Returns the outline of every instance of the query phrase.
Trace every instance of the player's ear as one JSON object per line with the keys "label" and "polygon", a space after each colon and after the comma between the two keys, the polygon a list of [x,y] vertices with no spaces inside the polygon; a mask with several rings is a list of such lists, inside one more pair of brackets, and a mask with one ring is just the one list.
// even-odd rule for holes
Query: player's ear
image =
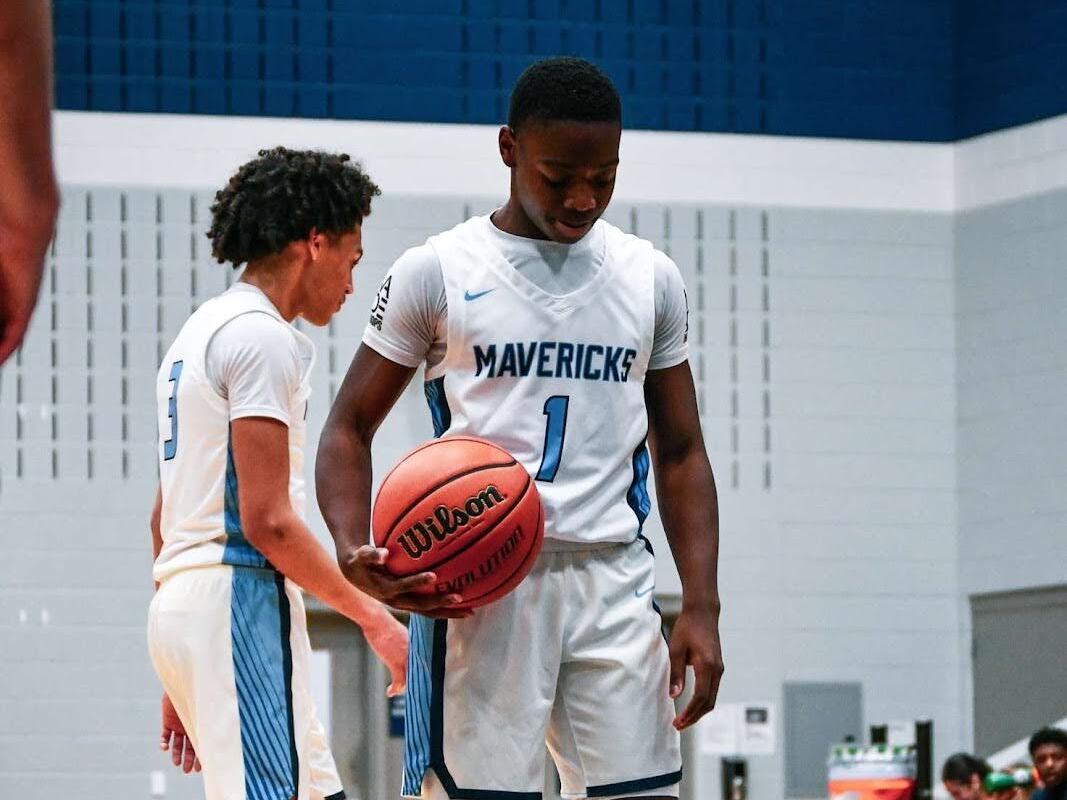
{"label": "player's ear", "polygon": [[317,261],[321,256],[326,244],[326,236],[314,227],[311,228],[307,241],[308,251],[312,261]]}
{"label": "player's ear", "polygon": [[503,163],[510,168],[514,168],[516,164],[515,157],[516,142],[515,135],[515,131],[509,126],[506,125],[501,127],[498,133],[498,144],[499,150]]}

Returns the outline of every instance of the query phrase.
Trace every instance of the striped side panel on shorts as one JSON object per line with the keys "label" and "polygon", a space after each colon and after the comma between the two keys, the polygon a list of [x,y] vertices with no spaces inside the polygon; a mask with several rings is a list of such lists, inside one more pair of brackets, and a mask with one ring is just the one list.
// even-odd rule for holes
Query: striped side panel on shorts
{"label": "striped side panel on shorts", "polygon": [[234,567],[232,580],[231,629],[234,672],[237,692],[247,800],[276,800],[297,796],[299,768],[295,744],[292,699],[292,658],[290,646],[290,610],[283,576],[271,570]]}
{"label": "striped side panel on shorts", "polygon": [[434,620],[417,614],[411,614],[409,624],[409,652],[408,679],[405,710],[405,752],[402,794],[406,796],[420,796],[424,773],[431,765],[432,758],[431,741],[431,686],[434,628]]}

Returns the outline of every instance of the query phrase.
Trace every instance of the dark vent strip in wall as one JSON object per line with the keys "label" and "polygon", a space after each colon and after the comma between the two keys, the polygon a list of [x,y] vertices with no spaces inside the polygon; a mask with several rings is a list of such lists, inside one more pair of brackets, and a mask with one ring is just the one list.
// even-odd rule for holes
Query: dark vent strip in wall
{"label": "dark vent strip in wall", "polygon": [[[91,256],[92,248],[92,193],[86,191],[85,202],[85,223],[86,227],[85,242],[87,335],[86,340],[86,375],[85,396],[86,418],[86,468],[87,478],[92,481],[95,476],[96,447],[95,426],[95,396],[94,376],[96,356],[95,347],[96,322],[94,312],[96,283],[94,275],[95,264]],[[124,237],[120,245],[122,258],[127,248]]]}
{"label": "dark vent strip in wall", "polygon": [[761,262],[762,296],[761,345],[763,412],[763,488],[769,491],[772,485],[771,452],[771,340],[770,336],[771,320],[770,293],[770,221],[768,212],[764,209],[761,213]]}
{"label": "dark vent strip in wall", "polygon": [[730,408],[731,488],[740,490],[741,480],[740,453],[740,431],[739,340],[738,329],[739,325],[737,216],[736,210],[730,209],[728,216],[729,262],[728,266],[729,274],[729,368]]}

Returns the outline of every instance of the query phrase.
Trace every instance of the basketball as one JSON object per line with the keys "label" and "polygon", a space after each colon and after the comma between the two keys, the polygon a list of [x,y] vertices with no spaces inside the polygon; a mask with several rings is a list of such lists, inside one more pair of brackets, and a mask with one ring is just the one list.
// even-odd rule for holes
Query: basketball
{"label": "basketball", "polygon": [[438,579],[429,592],[462,594],[464,601],[461,607],[475,608],[496,600],[515,588],[529,572],[543,545],[544,515],[537,487],[526,469],[507,451],[485,440],[465,435],[431,441],[407,454],[384,479],[374,505],[372,523],[375,545],[389,549],[388,570],[399,577],[433,570]]}

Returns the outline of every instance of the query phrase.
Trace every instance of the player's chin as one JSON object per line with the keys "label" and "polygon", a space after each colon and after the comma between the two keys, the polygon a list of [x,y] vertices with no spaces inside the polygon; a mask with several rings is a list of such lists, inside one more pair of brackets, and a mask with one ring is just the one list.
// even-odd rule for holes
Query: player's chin
{"label": "player's chin", "polygon": [[305,311],[301,316],[304,320],[317,327],[323,327],[327,325],[335,314],[340,310],[340,306],[334,309],[312,310]]}
{"label": "player's chin", "polygon": [[559,219],[553,219],[548,222],[549,231],[546,231],[552,240],[558,243],[571,244],[575,243],[587,234],[595,221],[594,219],[578,225],[573,225]]}

